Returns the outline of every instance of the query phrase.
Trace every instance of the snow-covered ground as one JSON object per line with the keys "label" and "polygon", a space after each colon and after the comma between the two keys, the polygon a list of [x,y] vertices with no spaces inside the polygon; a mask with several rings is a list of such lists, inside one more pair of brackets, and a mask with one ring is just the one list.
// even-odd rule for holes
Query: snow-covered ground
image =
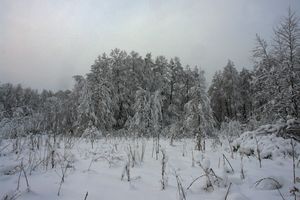
{"label": "snow-covered ground", "polygon": [[[89,199],[140,199],[151,200],[156,199],[171,200],[180,199],[178,188],[178,183],[182,185],[185,198],[190,200],[197,199],[224,199],[228,190],[227,200],[234,200],[253,199],[258,200],[273,199],[271,200],[282,199],[280,192],[287,199],[292,199],[290,191],[293,186],[293,174],[292,159],[289,155],[276,157],[262,160],[262,168],[259,167],[258,159],[254,156],[245,156],[241,159],[239,151],[233,153],[233,159],[226,142],[221,145],[210,140],[206,142],[205,153],[194,150],[195,143],[190,139],[177,141],[171,146],[166,138],[160,141],[161,149],[165,150],[167,159],[165,180],[167,184],[166,189],[162,190],[161,182],[162,178],[162,152],[160,151],[157,159],[152,139],[141,139],[137,140],[120,138],[101,139],[94,142],[93,149],[90,142],[84,139],[60,140],[58,147],[54,152],[50,145],[52,141],[42,137],[39,140],[35,138],[19,139],[17,146],[14,140],[3,140],[0,144],[0,199],[10,199],[15,194],[17,199],[32,200],[43,199],[47,200],[58,199]],[[130,180],[129,182],[125,169],[126,164],[130,165]],[[30,187],[28,191],[24,170],[26,173]],[[142,160],[142,150],[145,146],[145,154]],[[296,176],[300,171],[296,165]],[[257,184],[255,183],[263,178],[267,178]],[[63,173],[65,174],[63,183],[61,185]],[[243,168],[244,176],[240,173]],[[176,175],[178,175],[179,182],[177,182]],[[59,187],[61,192],[58,197]],[[17,190],[19,177],[19,189]],[[123,173],[123,180],[120,179]],[[23,172],[21,163],[23,163]],[[233,171],[229,164],[232,165]]]}

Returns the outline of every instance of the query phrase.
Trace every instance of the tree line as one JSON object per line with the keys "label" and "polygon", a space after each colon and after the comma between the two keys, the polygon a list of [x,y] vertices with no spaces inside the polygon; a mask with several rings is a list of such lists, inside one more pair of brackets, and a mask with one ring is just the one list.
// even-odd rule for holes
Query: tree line
{"label": "tree line", "polygon": [[296,14],[289,10],[288,14],[278,25],[274,30],[274,37],[269,44],[257,34],[253,56],[254,70],[243,69],[239,72],[235,67],[233,62],[229,60],[223,71],[216,71],[209,89],[206,85],[204,71],[196,67],[184,66],[178,57],[167,60],[163,55],[153,58],[150,53],[143,57],[134,51],[129,53],[115,48],[108,54],[103,54],[98,57],[85,76],[79,75],[74,76],[74,85],[72,90],[54,92],[45,90],[41,92],[28,88],[24,88],[20,85],[0,84],[0,130],[6,134],[33,133],[71,134],[80,136],[87,128],[94,127],[101,130],[103,134],[123,130],[135,136],[154,136],[165,133],[172,137],[181,135],[188,136],[211,135],[214,128],[219,128],[222,123],[234,120],[244,124],[248,124],[254,121],[258,123],[268,123],[280,119],[287,119],[291,117],[299,118],[300,84],[300,37],[299,22]]}
{"label": "tree line", "polygon": [[24,125],[24,119],[30,116],[31,123],[30,132],[49,131],[59,133],[71,132],[72,134],[79,135],[88,127],[93,126],[105,133],[116,130],[128,130],[137,136],[152,136],[159,133],[164,129],[176,126],[176,131],[187,135],[208,132],[212,129],[214,121],[205,82],[204,72],[196,67],[192,70],[189,66],[183,67],[178,57],[168,60],[161,55],[154,59],[148,53],[144,58],[135,52],[128,53],[115,48],[109,55],[104,54],[98,57],[86,76],[76,75],[74,79],[75,83],[72,90],[53,92],[44,90],[40,93],[29,88],[23,89],[20,85],[4,84],[0,85],[0,104],[2,121],[6,119],[12,119],[19,123],[17,119],[22,119],[20,123]]}
{"label": "tree line", "polygon": [[211,104],[215,118],[219,124],[225,121],[232,120],[237,120],[243,123],[248,123],[252,120],[262,123],[270,123],[280,119],[299,118],[300,112],[299,108],[300,98],[300,37],[299,20],[295,13],[289,9],[287,17],[286,15],[274,29],[273,37],[269,43],[256,34],[256,44],[253,50],[253,57],[254,69],[250,70],[244,69],[240,72],[237,71],[232,61],[229,61],[222,71],[216,72],[209,90],[209,94],[211,98]]}

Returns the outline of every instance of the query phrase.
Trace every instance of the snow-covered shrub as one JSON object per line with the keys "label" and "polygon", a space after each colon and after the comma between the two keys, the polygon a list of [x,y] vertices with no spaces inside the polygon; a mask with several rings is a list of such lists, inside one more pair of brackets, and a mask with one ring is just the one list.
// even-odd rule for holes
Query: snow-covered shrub
{"label": "snow-covered shrub", "polygon": [[222,144],[222,143],[219,137],[214,137],[212,140],[211,145],[211,149],[214,151],[218,150],[218,149]]}
{"label": "snow-covered shrub", "polygon": [[[292,148],[290,143],[290,139],[285,139],[281,137],[276,136],[275,134],[267,135],[259,135],[258,132],[254,131],[255,132],[247,132],[243,133],[240,137],[233,141],[233,147],[238,150],[241,154],[252,155],[256,154],[256,149],[257,147],[255,137],[257,138],[260,149],[261,158],[264,159],[270,159],[278,157],[284,157],[288,155],[292,155]],[[300,153],[300,147],[299,143],[295,143],[295,152],[297,157]]]}
{"label": "snow-covered shrub", "polygon": [[232,143],[235,138],[239,137],[242,132],[242,126],[239,121],[232,120],[232,121],[227,122],[223,122],[219,131],[217,132],[220,140],[224,142],[223,143],[225,142],[225,148],[227,148],[227,150],[231,152],[231,156],[233,159],[233,152],[237,151],[235,147],[233,147]]}
{"label": "snow-covered shrub", "polygon": [[259,135],[273,134],[277,134],[277,135],[281,133],[286,126],[286,124],[280,121],[281,122],[279,122],[275,124],[269,124],[260,126],[259,128],[251,132],[254,132]]}
{"label": "snow-covered shrub", "polygon": [[102,132],[95,127],[96,126],[90,126],[84,131],[82,136],[89,139],[91,143],[93,149],[93,147],[94,143],[96,139],[100,139],[102,136]]}
{"label": "snow-covered shrub", "polygon": [[[262,159],[270,159],[278,157],[284,157],[288,155],[292,155],[292,150],[291,141],[287,133],[288,128],[297,126],[299,122],[294,119],[290,119],[286,121],[280,120],[275,123],[277,124],[269,124],[261,126],[255,130],[251,131],[247,131],[242,134],[232,142],[233,149],[243,154],[249,155],[253,155],[257,153],[257,146],[259,146],[260,153]],[[295,143],[295,153],[297,157],[300,153],[300,147],[299,143]]]}
{"label": "snow-covered shrub", "polygon": [[260,126],[263,125],[261,121],[257,121],[257,119],[255,118],[250,118],[247,123],[244,128],[245,130],[252,131],[256,129]]}
{"label": "snow-covered shrub", "polygon": [[94,126],[91,126],[89,127],[84,131],[82,136],[85,137],[91,137],[91,136],[95,138],[96,139],[100,139],[102,136],[102,132],[99,130]]}
{"label": "snow-covered shrub", "polygon": [[240,135],[242,132],[242,126],[239,121],[232,120],[232,121],[227,122],[223,122],[221,125],[221,127],[219,133],[221,137],[226,137],[230,139],[240,136]]}
{"label": "snow-covered shrub", "polygon": [[228,183],[227,173],[224,173],[225,176],[221,177],[216,174],[211,165],[211,162],[209,158],[208,157],[204,157],[202,153],[198,155],[197,163],[201,168],[203,171],[205,173],[192,180],[187,189],[188,191],[196,182],[198,186],[199,187],[206,191],[213,191],[215,187],[227,187]]}
{"label": "snow-covered shrub", "polygon": [[0,121],[0,137],[7,138],[15,138],[19,136],[26,136],[30,133],[37,133],[41,131],[40,127],[39,126],[40,115],[38,114],[33,115],[35,116],[26,116],[20,117],[16,116],[13,118],[5,118]]}

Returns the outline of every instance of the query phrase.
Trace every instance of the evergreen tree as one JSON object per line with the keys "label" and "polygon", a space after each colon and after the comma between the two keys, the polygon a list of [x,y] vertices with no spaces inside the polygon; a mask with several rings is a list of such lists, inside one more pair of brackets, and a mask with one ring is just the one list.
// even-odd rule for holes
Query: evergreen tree
{"label": "evergreen tree", "polygon": [[251,88],[252,74],[250,71],[244,68],[240,73],[239,76],[239,83],[240,97],[240,101],[238,111],[239,115],[239,120],[242,122],[247,123],[248,119],[252,116],[253,108],[252,101],[253,103],[253,92]]}
{"label": "evergreen tree", "polygon": [[222,71],[217,71],[213,77],[211,85],[208,91],[208,93],[210,97],[211,105],[213,112],[214,117],[216,120],[218,126],[220,126],[223,121],[225,121],[226,114],[225,109],[225,100],[223,85]]}
{"label": "evergreen tree", "polygon": [[99,56],[95,63],[91,67],[91,72],[87,76],[87,83],[88,87],[86,93],[87,97],[83,98],[89,98],[89,92],[90,94],[90,103],[89,110],[92,122],[98,128],[102,130],[110,130],[116,122],[115,122],[113,110],[115,103],[113,98],[114,96],[114,89],[111,81],[111,77],[110,60],[104,53],[101,57]]}
{"label": "evergreen tree", "polygon": [[299,117],[300,85],[300,71],[295,69],[299,67],[300,59],[298,52],[300,47],[300,37],[299,20],[293,11],[290,8],[288,11],[288,15],[281,21],[279,25],[275,30],[275,51],[276,65],[278,65],[280,69],[279,71],[280,75],[280,83],[282,86],[282,90],[281,90],[283,101],[281,106],[283,107],[284,111],[287,115],[291,115],[295,117]]}

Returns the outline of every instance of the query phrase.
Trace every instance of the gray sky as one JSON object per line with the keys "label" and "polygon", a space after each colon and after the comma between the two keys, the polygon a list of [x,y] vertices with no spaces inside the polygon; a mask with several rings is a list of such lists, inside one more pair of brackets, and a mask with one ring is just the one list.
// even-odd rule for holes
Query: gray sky
{"label": "gray sky", "polygon": [[84,74],[88,72],[96,57],[104,52],[109,53],[111,49],[118,48],[128,51],[134,50],[144,56],[147,52],[151,52],[153,56],[163,55],[169,57],[179,56],[183,64],[197,65],[206,71],[207,79],[210,80],[215,71],[220,69],[226,64],[228,59],[233,60],[237,68],[252,67],[250,59],[256,33],[267,39],[272,35],[272,29],[287,12],[289,6],[300,14],[300,0],[126,0],[110,0],[104,1],[94,0],[0,0],[0,82],[21,83],[32,88],[61,89],[72,88],[72,76],[76,74]]}

